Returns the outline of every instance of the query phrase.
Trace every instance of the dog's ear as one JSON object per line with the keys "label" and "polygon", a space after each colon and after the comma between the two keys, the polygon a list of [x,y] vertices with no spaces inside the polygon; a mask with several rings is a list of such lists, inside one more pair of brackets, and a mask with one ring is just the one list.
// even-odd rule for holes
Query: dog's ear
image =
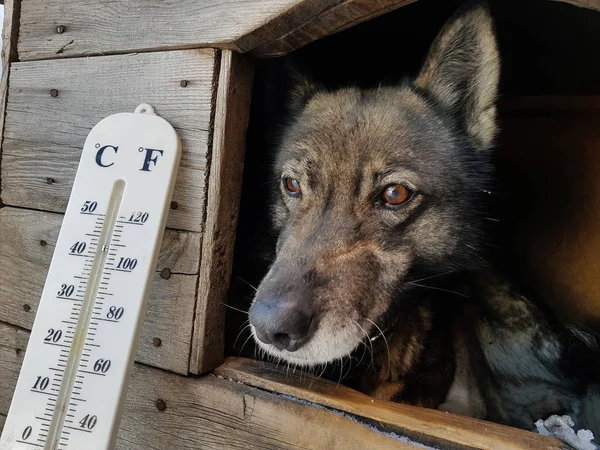
{"label": "dog's ear", "polygon": [[297,61],[293,63],[288,61],[286,65],[286,72],[289,82],[288,105],[289,111],[293,117],[301,113],[313,96],[319,91],[323,90],[323,86],[312,79],[307,70],[301,67]]}
{"label": "dog's ear", "polygon": [[419,88],[423,89],[443,107],[456,114],[460,114],[467,130],[477,148],[488,148],[493,142],[496,131],[496,102],[499,82],[500,64],[493,24],[487,4],[476,3],[459,10],[447,23],[438,35],[431,48],[428,56],[415,83]]}

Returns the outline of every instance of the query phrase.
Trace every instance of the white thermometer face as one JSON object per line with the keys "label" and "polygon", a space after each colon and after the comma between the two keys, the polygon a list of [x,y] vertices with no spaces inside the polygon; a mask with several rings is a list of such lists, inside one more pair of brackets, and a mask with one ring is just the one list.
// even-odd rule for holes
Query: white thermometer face
{"label": "white thermometer face", "polygon": [[33,449],[109,449],[114,445],[149,290],[154,273],[180,158],[180,143],[177,134],[168,122],[152,113],[120,113],[106,118],[96,125],[87,137],[26,352],[20,375],[0,442],[0,450]]}

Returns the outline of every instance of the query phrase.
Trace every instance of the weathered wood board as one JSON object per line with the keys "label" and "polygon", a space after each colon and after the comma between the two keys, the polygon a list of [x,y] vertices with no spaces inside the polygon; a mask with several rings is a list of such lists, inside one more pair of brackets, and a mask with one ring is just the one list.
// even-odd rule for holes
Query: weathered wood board
{"label": "weathered wood board", "polygon": [[200,47],[226,48],[246,52],[262,45],[275,49],[297,47],[405,4],[407,0],[368,1],[364,0],[285,0],[253,1],[223,0],[219,1],[199,0],[150,2],[142,0],[136,0],[123,3],[104,0],[91,3],[82,3],[75,0],[24,0],[18,49],[20,61],[78,56],[91,56],[138,51]]}
{"label": "weathered wood board", "polygon": [[201,373],[214,368],[223,361],[225,304],[231,272],[242,183],[246,133],[249,115],[253,76],[253,66],[245,57],[228,50],[223,50],[221,60],[215,112],[213,142],[207,198],[207,212],[202,245],[202,257],[200,267],[199,285],[190,363],[190,373]]}
{"label": "weathered wood board", "polygon": [[[76,56],[92,56],[109,52],[124,52],[154,49],[163,49],[214,45],[226,48],[236,48],[236,39],[252,32],[282,15],[302,1],[296,0],[270,0],[265,2],[230,0],[213,1],[207,0],[174,0],[160,1],[136,0],[125,2],[115,2],[108,0],[92,2],[82,2],[75,0],[23,0],[21,20],[21,32],[19,38],[19,52],[21,60]],[[63,26],[65,30],[58,34],[57,26]]]}
{"label": "weathered wood board", "polygon": [[183,152],[173,198],[175,208],[171,209],[167,223],[168,227],[201,232],[204,213],[204,203],[209,132],[211,124],[216,56],[215,50],[206,49],[32,62],[18,62],[11,65],[6,118],[2,149],[2,201],[8,205],[60,212],[65,210],[84,141],[91,128],[106,116],[119,112],[133,111],[141,103],[148,103],[154,107],[157,113],[173,125],[182,140]]}
{"label": "weathered wood board", "polygon": [[599,11],[600,11],[600,0],[554,0],[556,1],[560,1],[564,2],[569,3],[576,6],[581,7],[592,9]]}
{"label": "weathered wood board", "polygon": [[418,441],[438,448],[523,450],[537,449],[556,450],[562,449],[564,445],[556,439],[526,431],[436,410],[380,401],[347,387],[308,375],[302,375],[299,370],[291,372],[280,369],[273,365],[243,358],[228,358],[223,365],[216,369],[215,374],[238,382],[312,402],[372,420],[376,423],[383,424],[390,430]]}
{"label": "weathered wood board", "polygon": [[316,40],[341,31],[350,27],[411,3],[418,0],[381,0],[377,1],[367,0],[346,0],[339,2],[334,2],[311,20],[303,23],[299,27],[290,29],[278,39],[256,46],[252,50],[252,54],[260,58],[275,57],[284,55]]}
{"label": "weathered wood board", "polygon": [[21,1],[17,0],[7,0],[4,4],[4,18],[2,26],[2,54],[1,58],[2,72],[0,83],[0,143],[3,135],[5,111],[8,88],[8,82],[11,63],[17,59],[17,49],[18,27]]}
{"label": "weathered wood board", "polygon": [[[338,413],[284,398],[276,394],[210,375],[199,378],[188,378],[136,364],[132,373],[124,413],[115,449],[123,450],[240,449],[356,449],[374,448],[383,449],[412,449],[416,447],[383,434]],[[0,323],[0,380],[0,416],[7,414],[30,333]]]}
{"label": "weathered wood board", "polygon": [[[74,0],[24,0],[18,46],[20,61],[80,56],[92,56],[140,51],[207,47],[231,49],[241,52],[251,51],[259,57],[280,56],[309,43],[417,0],[283,0],[255,1],[223,0],[219,1],[199,0],[150,2],[143,0],[133,0],[125,3],[108,0],[84,3]],[[559,0],[592,9],[600,10],[600,0]]]}
{"label": "weathered wood board", "polygon": [[[196,288],[198,277],[199,233],[166,230],[159,257],[159,269],[163,274],[157,273],[153,281],[146,315],[141,334],[136,360],[180,373],[187,373],[192,333]],[[58,235],[63,216],[59,214],[4,207],[0,211],[0,320],[25,328],[31,329]],[[155,345],[155,338],[160,339],[160,346]]]}

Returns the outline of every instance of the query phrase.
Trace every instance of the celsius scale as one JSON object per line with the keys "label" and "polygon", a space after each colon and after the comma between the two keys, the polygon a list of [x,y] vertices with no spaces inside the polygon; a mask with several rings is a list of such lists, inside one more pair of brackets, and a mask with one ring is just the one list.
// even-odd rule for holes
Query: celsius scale
{"label": "celsius scale", "polygon": [[142,104],[132,113],[120,113],[105,118],[95,126],[87,137],[27,348],[18,381],[0,441],[0,450],[42,449],[47,450],[96,450],[113,448],[115,442],[150,287],[155,270],[181,153],[180,141],[172,126],[154,113],[151,106]]}

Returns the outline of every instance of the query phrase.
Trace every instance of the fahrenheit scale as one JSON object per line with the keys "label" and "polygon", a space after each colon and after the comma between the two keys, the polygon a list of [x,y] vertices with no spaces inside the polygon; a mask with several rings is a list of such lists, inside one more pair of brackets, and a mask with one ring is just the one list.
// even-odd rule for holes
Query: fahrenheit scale
{"label": "fahrenheit scale", "polygon": [[0,449],[91,450],[112,448],[115,441],[150,286],[155,269],[181,153],[179,138],[170,124],[156,115],[149,105],[140,105],[134,113],[119,113],[106,118],[94,127],[86,139],[75,180],[31,334],[21,371],[0,442]]}

